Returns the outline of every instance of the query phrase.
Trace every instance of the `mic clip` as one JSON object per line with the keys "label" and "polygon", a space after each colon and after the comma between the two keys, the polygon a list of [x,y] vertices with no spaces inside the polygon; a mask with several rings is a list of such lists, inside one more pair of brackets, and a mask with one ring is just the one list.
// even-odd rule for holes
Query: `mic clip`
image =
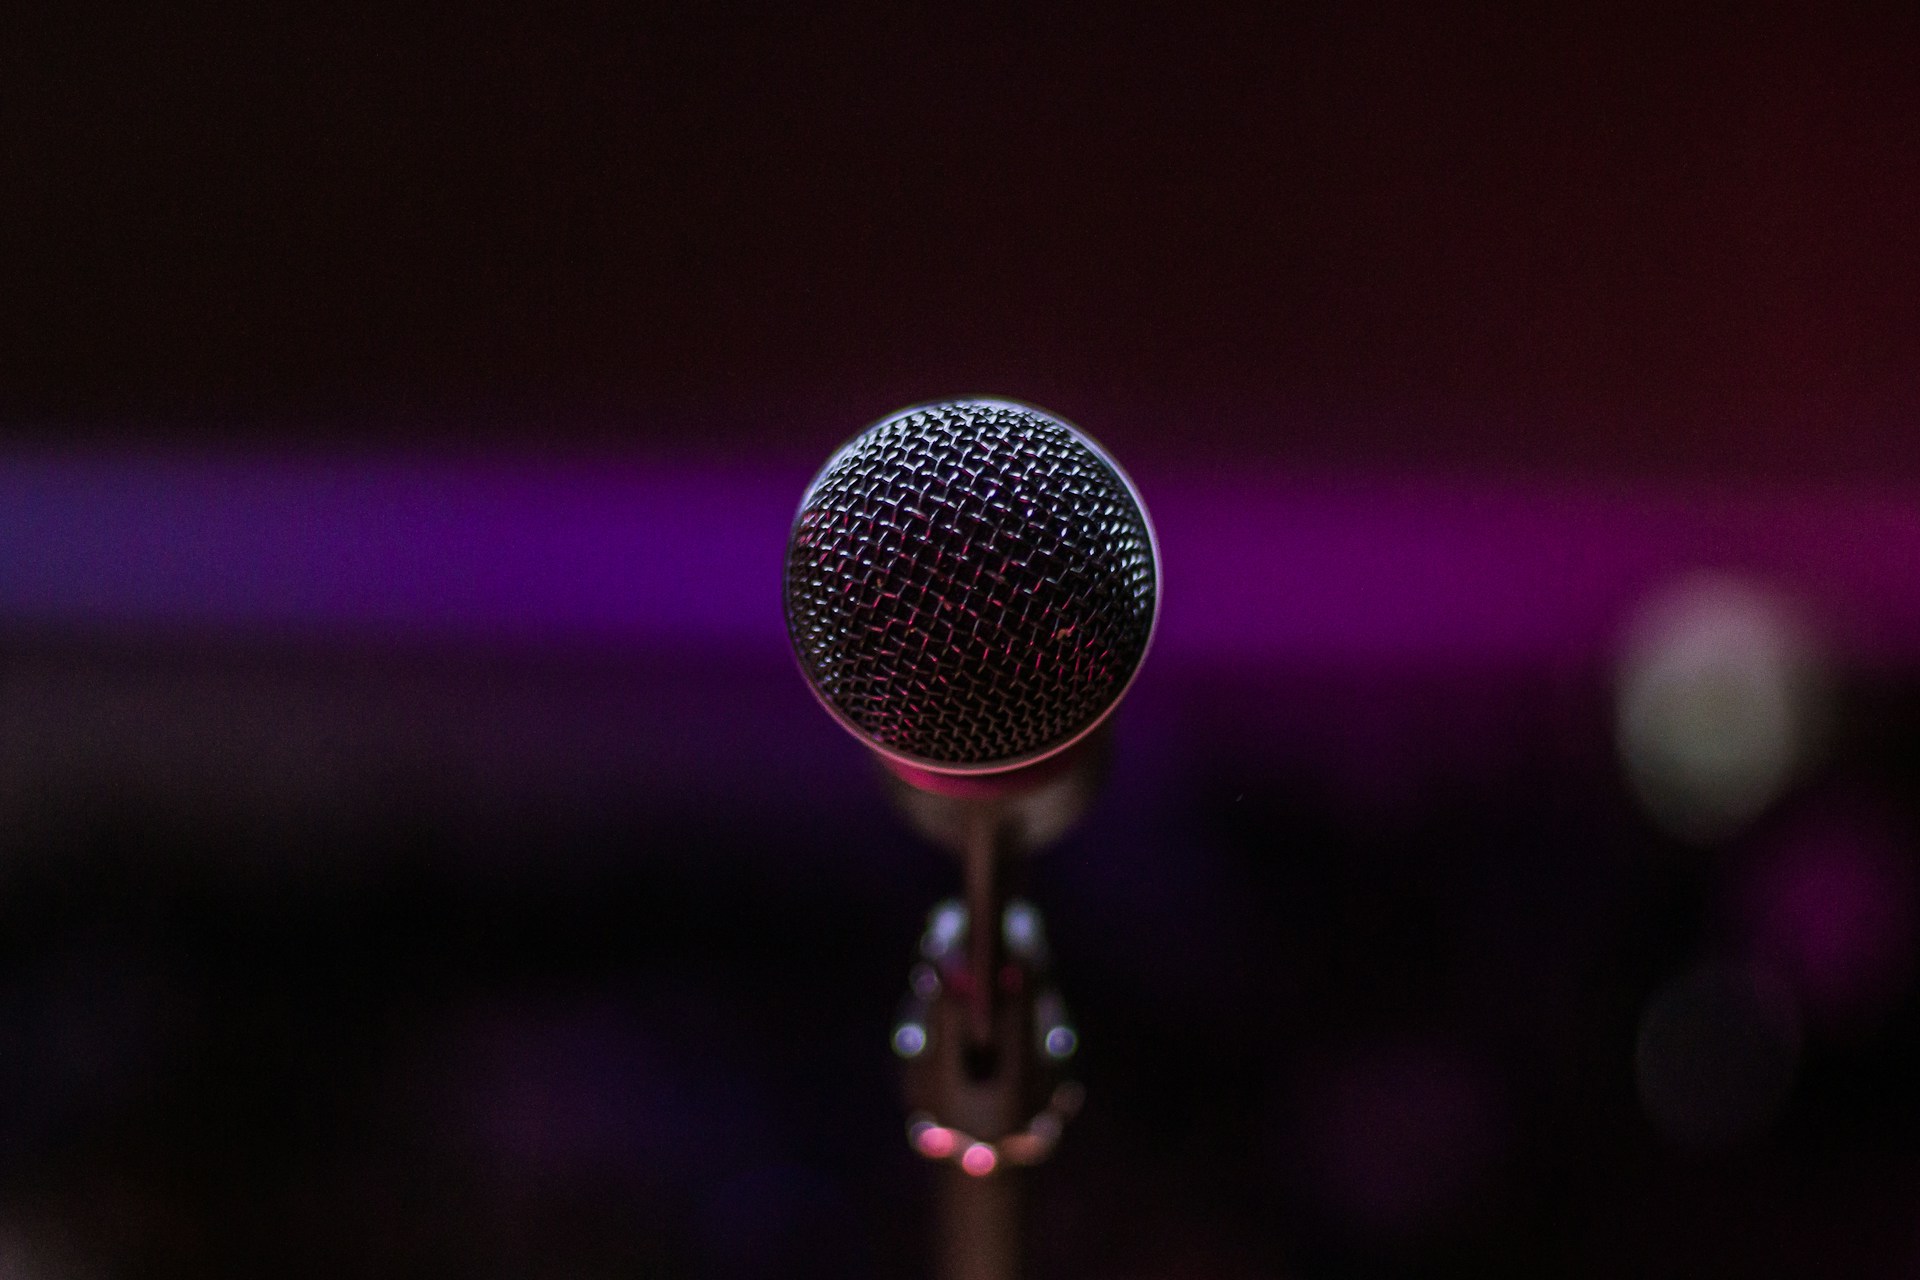
{"label": "mic clip", "polygon": [[1084,1089],[1067,1074],[1080,1040],[1052,975],[1043,921],[1037,907],[1022,898],[1009,901],[1001,914],[1001,962],[993,976],[991,1033],[983,1042],[969,1024],[980,997],[969,961],[969,910],[960,900],[944,900],[931,911],[892,1037],[894,1052],[905,1061],[909,1143],[930,1160],[953,1163],[970,1176],[985,1177],[1005,1167],[1034,1165],[1050,1156],[1067,1124],[1084,1102]]}

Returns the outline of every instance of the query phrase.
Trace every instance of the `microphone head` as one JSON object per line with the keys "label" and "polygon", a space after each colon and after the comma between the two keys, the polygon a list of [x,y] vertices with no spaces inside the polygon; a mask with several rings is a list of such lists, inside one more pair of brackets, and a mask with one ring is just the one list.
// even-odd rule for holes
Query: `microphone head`
{"label": "microphone head", "polygon": [[789,635],[806,676],[831,713],[897,767],[946,775],[995,773],[1035,763],[1072,746],[1103,722],[1130,684],[1149,645],[1158,606],[1158,561],[1153,532],[1137,493],[1118,465],[1078,429],[1035,407],[1003,400],[969,399],[918,406],[879,421],[841,448],[810,484],[792,528],[784,578]]}

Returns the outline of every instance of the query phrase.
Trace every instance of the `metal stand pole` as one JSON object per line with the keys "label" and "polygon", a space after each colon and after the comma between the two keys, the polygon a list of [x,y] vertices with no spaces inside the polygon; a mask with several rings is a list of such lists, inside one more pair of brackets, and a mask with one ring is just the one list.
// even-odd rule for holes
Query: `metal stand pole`
{"label": "metal stand pole", "polygon": [[[1031,1040],[1023,990],[1002,990],[1005,943],[1003,928],[1010,866],[1004,826],[984,812],[971,830],[963,854],[968,912],[966,1037],[958,1065],[965,1080],[952,1079],[948,1103],[955,1120],[976,1136],[995,1140],[1016,1131],[1028,1117],[1020,1114],[1027,1068],[1023,1041]],[[1011,1169],[995,1168],[981,1176],[965,1165],[938,1170],[940,1275],[945,1280],[1017,1280],[1021,1274],[1024,1179]]]}
{"label": "metal stand pole", "polygon": [[996,794],[942,793],[897,784],[896,798],[917,827],[960,857],[965,898],[942,903],[932,911],[894,1038],[895,1050],[905,1061],[910,1141],[921,1154],[936,1161],[938,1244],[935,1256],[939,1280],[1019,1280],[1022,1274],[1028,1167],[1046,1160],[1081,1101],[1081,1089],[1064,1075],[1078,1041],[1053,980],[1040,912],[1014,893],[1028,854],[1063,831],[1091,797],[1104,761],[1104,739],[1097,739],[1073,761],[1028,791]]}
{"label": "metal stand pole", "polygon": [[1022,1266],[1027,1168],[1046,1159],[1080,1101],[1080,1088],[1064,1079],[1065,1064],[1078,1042],[1052,982],[1044,931],[1036,908],[1008,894],[1005,844],[983,841],[969,865],[969,907],[952,900],[934,908],[910,982],[910,996],[894,1035],[895,1051],[908,1060],[909,1139],[923,1155],[943,1163],[936,1175],[938,1232],[937,1275],[943,1280],[1019,1280]]}
{"label": "metal stand pole", "polygon": [[944,1167],[935,1172],[938,1179],[939,1244],[938,1263],[940,1280],[1017,1280],[1022,1274],[1024,1210],[1026,1173],[1018,1169],[1001,1170],[989,1177],[974,1177],[958,1168]]}

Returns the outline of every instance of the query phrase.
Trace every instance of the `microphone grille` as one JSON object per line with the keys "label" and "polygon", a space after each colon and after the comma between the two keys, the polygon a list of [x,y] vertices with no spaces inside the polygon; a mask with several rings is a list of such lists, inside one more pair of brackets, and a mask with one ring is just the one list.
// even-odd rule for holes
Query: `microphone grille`
{"label": "microphone grille", "polygon": [[1031,407],[1002,401],[965,400],[911,409],[875,424],[840,450],[810,485],[793,527],[786,568],[786,612],[790,636],[807,677],[836,716],[884,752],[914,764],[956,772],[985,772],[1034,760],[1074,741],[1100,721],[1124,692],[1147,649],[1156,612],[1157,562],[1150,524],[1127,479],[1096,445],[1067,423]]}

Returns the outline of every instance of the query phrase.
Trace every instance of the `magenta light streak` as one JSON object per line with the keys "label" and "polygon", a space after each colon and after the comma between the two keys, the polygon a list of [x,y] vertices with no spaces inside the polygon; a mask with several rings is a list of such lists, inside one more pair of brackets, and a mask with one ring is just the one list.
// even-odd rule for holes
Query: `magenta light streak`
{"label": "magenta light streak", "polygon": [[[182,456],[99,452],[0,457],[0,627],[136,634],[152,631],[356,639],[420,638],[489,641],[782,648],[779,577],[788,523],[810,472],[806,467],[299,454]],[[1920,495],[1838,490],[1734,494],[1641,482],[1503,479],[1411,481],[1208,472],[1162,467],[1138,471],[1163,547],[1164,597],[1158,646],[1163,660],[1429,663],[1550,662],[1605,653],[1638,598],[1673,575],[1702,567],[1751,572],[1803,596],[1846,651],[1920,657]]]}
{"label": "magenta light streak", "polygon": [[1287,482],[1196,483],[1196,477],[1144,477],[1166,565],[1161,641],[1168,650],[1225,658],[1398,662],[1536,662],[1594,656],[1610,649],[1639,598],[1676,574],[1707,567],[1752,573],[1806,597],[1815,616],[1835,627],[1833,642],[1852,653],[1920,655],[1920,493],[1895,501],[1862,492],[1739,494],[1607,481]]}

